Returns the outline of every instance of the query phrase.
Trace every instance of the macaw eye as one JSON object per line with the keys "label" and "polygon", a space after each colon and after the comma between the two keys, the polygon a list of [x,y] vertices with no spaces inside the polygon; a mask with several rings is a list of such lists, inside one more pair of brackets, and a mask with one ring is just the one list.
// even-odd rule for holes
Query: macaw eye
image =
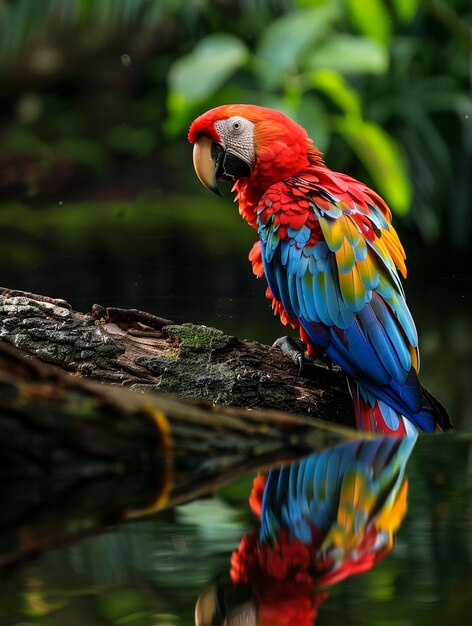
{"label": "macaw eye", "polygon": [[237,131],[241,130],[243,125],[242,120],[237,119],[232,121],[232,129],[236,131]]}

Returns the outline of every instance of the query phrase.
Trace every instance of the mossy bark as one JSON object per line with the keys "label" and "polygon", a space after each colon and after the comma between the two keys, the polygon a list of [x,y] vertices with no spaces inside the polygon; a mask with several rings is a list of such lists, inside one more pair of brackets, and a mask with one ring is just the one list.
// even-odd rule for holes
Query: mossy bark
{"label": "mossy bark", "polygon": [[189,323],[178,325],[143,312],[94,306],[91,314],[76,313],[65,301],[0,288],[0,339],[61,368],[95,380],[115,383],[143,391],[160,391],[188,398],[205,399],[220,405],[275,409],[345,424],[352,425],[352,405],[342,372],[319,364],[307,365],[303,376],[299,376],[295,365],[280,351],[253,341],[242,341],[213,328]]}

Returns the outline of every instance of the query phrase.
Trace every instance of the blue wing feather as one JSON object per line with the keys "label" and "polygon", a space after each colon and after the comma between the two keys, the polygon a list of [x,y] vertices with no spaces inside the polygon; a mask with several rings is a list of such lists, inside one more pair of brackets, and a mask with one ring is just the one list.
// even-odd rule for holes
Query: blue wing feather
{"label": "blue wing feather", "polygon": [[[285,527],[291,538],[307,543],[313,539],[314,533],[323,536],[337,520],[338,511],[342,489],[344,500],[348,492],[346,488],[348,484],[354,484],[352,477],[363,476],[366,489],[377,496],[379,506],[388,497],[399,488],[402,482],[407,461],[415,443],[416,437],[410,439],[394,437],[379,437],[375,439],[349,442],[311,455],[305,459],[286,467],[271,470],[268,475],[263,497],[261,515],[260,538],[262,542],[275,540],[280,529]],[[352,492],[351,498],[357,526],[367,523],[367,512],[357,505],[359,495]],[[371,514],[375,514],[376,506],[372,503]]]}
{"label": "blue wing feather", "polygon": [[[388,254],[387,246],[381,241],[381,229],[387,230],[391,227],[378,207],[370,205],[368,218],[363,214],[363,230],[367,218],[375,230],[377,239],[368,240],[353,218],[358,210],[356,204],[338,206],[336,198],[323,190],[322,195],[323,201],[316,204],[311,195],[307,196],[314,219],[311,223],[318,221],[329,241],[319,240],[312,242],[312,230],[305,224],[298,229],[289,227],[282,229],[274,214],[267,216],[264,208],[275,207],[273,197],[267,205],[263,198],[258,209],[258,221],[264,270],[274,298],[282,304],[288,317],[299,322],[314,345],[324,350],[330,359],[342,367],[346,374],[362,382],[365,392],[382,401],[400,415],[405,415],[421,428],[426,423],[428,431],[435,428],[430,415],[423,419],[415,414],[422,409],[423,392],[412,363],[412,357],[418,341],[415,325],[404,298],[403,289],[394,263]],[[288,180],[281,182],[281,197],[289,197],[295,184]],[[385,409],[387,423],[394,423],[394,415]],[[299,193],[291,199],[295,205],[300,199]]]}

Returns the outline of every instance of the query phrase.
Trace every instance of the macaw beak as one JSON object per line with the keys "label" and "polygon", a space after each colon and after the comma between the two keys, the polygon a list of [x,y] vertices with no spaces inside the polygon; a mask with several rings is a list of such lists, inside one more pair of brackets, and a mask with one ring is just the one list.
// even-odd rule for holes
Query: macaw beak
{"label": "macaw beak", "polygon": [[216,585],[212,584],[201,593],[197,600],[195,608],[195,622],[196,626],[211,626],[215,621],[215,616],[217,612],[217,590]]}
{"label": "macaw beak", "polygon": [[223,155],[224,151],[221,145],[216,143],[205,137],[201,137],[194,145],[193,156],[193,162],[195,171],[199,179],[204,186],[211,191],[220,196],[222,195],[217,184],[217,178],[218,162],[221,157],[218,158],[218,154]]}
{"label": "macaw beak", "polygon": [[206,188],[220,196],[222,195],[217,184],[218,180],[234,181],[240,178],[249,176],[251,172],[251,166],[242,158],[234,152],[230,150],[226,150],[223,145],[204,137],[202,137],[194,143],[193,158],[194,168],[199,179]]}
{"label": "macaw beak", "polygon": [[257,606],[250,587],[233,583],[225,575],[224,579],[211,584],[200,594],[195,607],[195,626],[237,626],[243,624],[250,626],[257,626]]}

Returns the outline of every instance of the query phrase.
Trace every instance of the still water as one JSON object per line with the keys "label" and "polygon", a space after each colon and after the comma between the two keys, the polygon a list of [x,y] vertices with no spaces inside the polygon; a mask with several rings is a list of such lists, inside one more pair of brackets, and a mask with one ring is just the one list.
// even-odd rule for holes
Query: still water
{"label": "still water", "polygon": [[[255,471],[201,499],[163,508],[145,520],[116,524],[104,502],[103,491],[92,483],[64,487],[56,502],[49,497],[54,484],[18,498],[6,508],[3,500],[1,562],[4,566],[0,594],[0,623],[5,626],[86,626],[121,624],[137,626],[192,625],[198,597],[201,624],[366,624],[378,626],[468,624],[472,613],[472,435],[421,436],[417,442],[376,439],[368,441],[339,438],[305,459],[258,475]],[[219,620],[211,621],[215,610],[221,611]],[[216,589],[219,594],[219,609],[215,608]]]}

